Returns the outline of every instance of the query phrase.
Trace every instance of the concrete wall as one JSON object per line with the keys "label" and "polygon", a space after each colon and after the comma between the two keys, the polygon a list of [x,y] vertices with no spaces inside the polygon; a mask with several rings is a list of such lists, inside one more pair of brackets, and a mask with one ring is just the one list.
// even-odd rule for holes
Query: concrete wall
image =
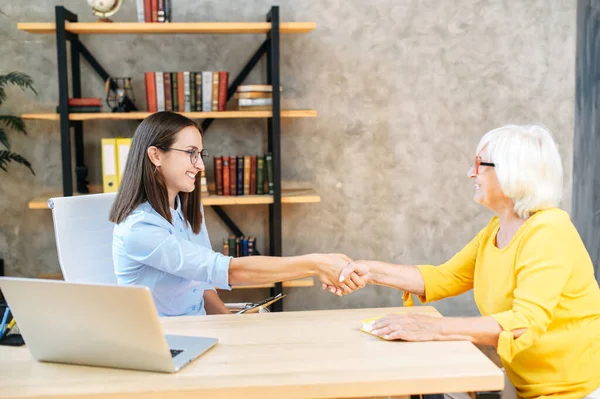
{"label": "concrete wall", "polygon": [[[485,132],[506,123],[542,122],[555,133],[565,165],[565,209],[570,210],[574,112],[575,2],[538,0],[489,1],[485,0],[389,0],[351,1],[279,0],[282,21],[315,21],[318,29],[304,35],[284,35],[281,40],[281,80],[284,85],[283,106],[287,108],[315,108],[320,113],[317,119],[284,120],[282,124],[282,178],[312,187],[322,196],[321,204],[287,205],[283,208],[284,255],[294,255],[315,252],[343,252],[356,259],[370,258],[399,263],[442,263],[468,242],[492,215],[472,202],[473,187],[466,175],[478,141]],[[59,122],[28,121],[29,136],[12,135],[13,148],[31,160],[38,175],[32,177],[24,167],[11,166],[8,174],[0,174],[0,248],[9,275],[28,276],[59,271],[50,212],[29,210],[26,205],[33,196],[61,185]],[[260,35],[100,36],[83,36],[84,42],[110,74],[133,77],[137,104],[145,108],[143,71],[228,70],[234,77],[264,38]],[[80,22],[96,20],[84,1],[25,0],[0,6],[8,17],[0,16],[0,71],[23,70],[34,78],[39,97],[12,88],[1,111],[17,114],[29,112],[53,112],[58,101],[55,38],[51,35],[34,35],[16,30],[16,21],[54,21],[53,5],[63,4],[79,15]],[[174,1],[173,21],[263,21],[272,2],[227,0]],[[266,151],[265,120],[217,120],[207,133],[205,146],[213,154],[252,154]],[[316,287],[291,290],[286,306],[287,310],[400,305],[402,296],[391,288],[371,287],[349,297],[335,298]],[[138,122],[85,122],[85,155],[92,183],[100,183],[100,137],[132,135]],[[263,251],[268,242],[267,207],[255,206],[226,209],[246,234],[259,236],[258,248]],[[436,304],[445,315],[477,314],[471,293]],[[103,96],[103,83],[82,60],[83,96]],[[208,229],[215,248],[228,233],[211,210],[207,210]],[[116,21],[136,21],[135,1],[128,1],[112,19]],[[247,82],[264,82],[264,61],[260,69]],[[251,294],[262,298],[266,291]]]}

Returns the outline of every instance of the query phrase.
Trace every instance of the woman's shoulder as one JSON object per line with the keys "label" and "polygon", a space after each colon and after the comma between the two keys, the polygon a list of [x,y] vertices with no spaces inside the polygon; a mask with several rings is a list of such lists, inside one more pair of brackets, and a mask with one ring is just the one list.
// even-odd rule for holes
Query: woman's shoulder
{"label": "woman's shoulder", "polygon": [[137,225],[144,224],[161,226],[162,227],[168,227],[169,222],[157,213],[148,202],[144,202],[139,205],[120,223],[116,227],[115,231],[120,230],[128,230]]}

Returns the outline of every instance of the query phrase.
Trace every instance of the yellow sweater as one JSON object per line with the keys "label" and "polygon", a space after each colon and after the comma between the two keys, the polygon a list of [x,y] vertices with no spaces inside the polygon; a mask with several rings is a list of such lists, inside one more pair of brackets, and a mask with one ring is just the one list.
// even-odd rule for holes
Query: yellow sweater
{"label": "yellow sweater", "polygon": [[[493,317],[504,330],[500,335],[497,349],[509,378],[515,386],[520,397],[527,398],[580,399],[600,386],[600,289],[594,277],[593,265],[581,239],[567,213],[557,208],[536,212],[520,228],[507,246],[502,249],[496,248],[495,239],[500,224],[496,217],[463,249],[442,266],[422,265],[418,267],[425,281],[425,297],[419,297],[422,302],[433,301],[463,293],[473,288],[475,301],[482,315]],[[526,328],[526,333],[514,340],[511,330]],[[410,305],[413,299],[405,293],[405,304]]]}

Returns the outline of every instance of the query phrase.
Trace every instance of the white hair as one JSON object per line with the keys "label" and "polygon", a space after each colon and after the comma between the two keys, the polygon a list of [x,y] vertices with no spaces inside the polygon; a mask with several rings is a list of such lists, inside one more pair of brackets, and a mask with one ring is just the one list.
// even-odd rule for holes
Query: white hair
{"label": "white hair", "polygon": [[560,154],[550,132],[545,127],[537,125],[507,125],[487,132],[481,139],[475,152],[478,156],[485,147],[487,155],[485,161],[495,163],[495,171],[503,193],[514,202],[514,211],[522,218],[527,218],[537,211],[558,206],[562,197],[563,173]]}

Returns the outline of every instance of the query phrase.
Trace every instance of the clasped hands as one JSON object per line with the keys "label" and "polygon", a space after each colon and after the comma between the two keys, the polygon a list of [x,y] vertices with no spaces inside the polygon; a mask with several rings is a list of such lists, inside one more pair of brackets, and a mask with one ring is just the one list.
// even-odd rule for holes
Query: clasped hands
{"label": "clasped hands", "polygon": [[335,295],[342,296],[353,292],[369,283],[369,269],[368,261],[353,261],[345,255],[341,254],[327,254],[325,255],[319,255],[318,263],[320,266],[318,276],[322,283],[323,290],[327,290]]}

